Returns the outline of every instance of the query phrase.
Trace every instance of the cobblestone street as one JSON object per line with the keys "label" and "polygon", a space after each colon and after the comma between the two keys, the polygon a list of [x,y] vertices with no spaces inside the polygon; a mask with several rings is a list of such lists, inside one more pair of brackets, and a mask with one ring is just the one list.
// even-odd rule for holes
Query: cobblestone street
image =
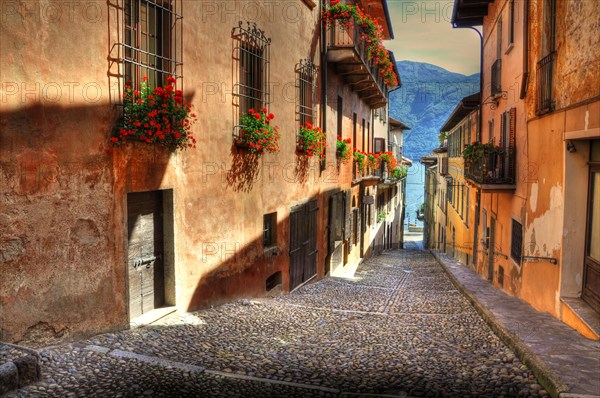
{"label": "cobblestone street", "polygon": [[42,349],[42,381],[12,393],[8,396],[103,397],[173,396],[248,397],[349,397],[370,396],[426,397],[535,397],[547,395],[530,372],[496,336],[449,280],[441,267],[429,253],[417,250],[388,252],[366,261],[359,267],[353,279],[328,278],[302,287],[292,294],[269,299],[247,300],[170,318],[161,325],[102,335],[81,342]]}

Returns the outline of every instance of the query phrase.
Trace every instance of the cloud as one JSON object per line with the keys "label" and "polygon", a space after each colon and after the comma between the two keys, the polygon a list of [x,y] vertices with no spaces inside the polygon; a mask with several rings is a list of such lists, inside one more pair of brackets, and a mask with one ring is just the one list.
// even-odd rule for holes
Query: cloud
{"label": "cloud", "polygon": [[428,0],[415,1],[403,0],[387,0],[394,32],[395,39],[385,43],[387,48],[393,51],[397,60],[409,60],[434,64],[454,72],[462,73],[468,75],[479,72],[479,50],[480,42],[478,34],[469,28],[453,28],[450,22],[454,0],[444,0],[440,1]]}

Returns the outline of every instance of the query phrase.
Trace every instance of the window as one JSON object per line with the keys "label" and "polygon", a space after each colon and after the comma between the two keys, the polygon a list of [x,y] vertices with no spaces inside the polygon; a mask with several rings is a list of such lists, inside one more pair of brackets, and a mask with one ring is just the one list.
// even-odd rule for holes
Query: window
{"label": "window", "polygon": [[297,113],[299,124],[303,125],[307,122],[313,124],[315,119],[314,98],[314,93],[315,81],[317,70],[316,66],[308,59],[300,62],[296,69],[297,76],[298,104]]}
{"label": "window", "polygon": [[[471,133],[472,127],[471,116],[469,116],[468,119],[467,133],[467,137],[466,141],[465,146],[471,144],[472,132]],[[464,147],[463,148],[464,150]]]}
{"label": "window", "polygon": [[362,150],[364,151],[368,151],[368,148],[366,144],[365,133],[366,123],[364,117],[362,120]]}
{"label": "window", "polygon": [[542,39],[542,57],[546,56],[556,50],[555,36],[556,34],[556,0],[543,0],[543,16]]}
{"label": "window", "polygon": [[553,79],[556,57],[556,0],[543,0],[542,40],[541,53],[541,58],[537,66],[537,107],[536,114],[543,114],[554,110]]}
{"label": "window", "polygon": [[358,228],[358,210],[356,207],[352,212],[353,216],[352,237],[352,241],[354,245],[358,244],[359,233]]}
{"label": "window", "polygon": [[[232,36],[236,43],[234,47],[234,58],[237,71],[234,75],[238,80],[234,85],[233,95],[234,101],[234,105],[239,108],[238,117],[240,117],[250,109],[261,109],[268,106],[270,102],[269,82],[270,72],[270,46],[271,40],[265,36],[265,32],[257,28],[256,24],[250,24],[248,21],[245,25],[240,21],[237,27],[233,29]],[[239,125],[239,120],[234,124]]]}
{"label": "window", "polygon": [[488,121],[488,132],[489,142],[494,142],[494,119],[492,119]]}
{"label": "window", "polygon": [[342,137],[343,137],[343,97],[339,96],[338,95],[337,106],[337,136]]}
{"label": "window", "polygon": [[509,19],[508,26],[508,43],[510,49],[514,43],[514,39],[515,17],[515,7],[514,0],[510,0],[509,5],[508,15]]}
{"label": "window", "polygon": [[277,219],[277,212],[273,213],[265,214],[263,218],[263,248],[268,248],[277,245],[276,235]]}
{"label": "window", "polygon": [[517,264],[521,265],[522,251],[522,225],[517,221],[513,219],[512,222],[511,245],[511,256]]}
{"label": "window", "polygon": [[385,139],[383,138],[375,138],[374,141],[374,152],[377,153],[384,152],[385,150]]}
{"label": "window", "polygon": [[466,187],[466,211],[465,220],[465,224],[468,228],[469,224],[469,207],[470,191],[469,187]]}
{"label": "window", "polygon": [[180,0],[165,1],[157,0],[124,0],[122,13],[124,30],[123,51],[123,62],[125,82],[135,88],[139,88],[143,77],[147,77],[148,86],[154,87],[163,85],[167,76],[181,77],[182,16],[176,12],[181,9]]}
{"label": "window", "polygon": [[497,55],[496,59],[500,59],[502,54],[502,46],[503,24],[501,16],[498,20],[497,25]]}

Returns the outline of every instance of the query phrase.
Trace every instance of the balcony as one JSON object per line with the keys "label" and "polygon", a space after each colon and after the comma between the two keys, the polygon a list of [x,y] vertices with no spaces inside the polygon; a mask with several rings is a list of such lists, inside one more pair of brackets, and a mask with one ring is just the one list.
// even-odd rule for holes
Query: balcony
{"label": "balcony", "polygon": [[491,96],[494,97],[501,94],[502,92],[501,78],[502,74],[502,63],[501,59],[497,59],[493,64],[491,70]]}
{"label": "balcony", "polygon": [[327,36],[327,58],[328,62],[335,64],[337,72],[368,105],[374,109],[387,105],[387,88],[377,66],[370,61],[367,56],[367,43],[361,38],[362,29],[355,24],[346,20],[335,20],[333,25],[328,27]]}
{"label": "balcony", "polygon": [[554,109],[554,105],[552,89],[554,64],[556,57],[556,52],[552,52],[538,62],[537,71],[537,105],[536,112],[538,115],[553,111]]}
{"label": "balcony", "polygon": [[516,188],[515,171],[515,151],[509,148],[505,153],[501,154],[493,153],[488,153],[477,159],[465,165],[465,177],[484,192],[512,191]]}

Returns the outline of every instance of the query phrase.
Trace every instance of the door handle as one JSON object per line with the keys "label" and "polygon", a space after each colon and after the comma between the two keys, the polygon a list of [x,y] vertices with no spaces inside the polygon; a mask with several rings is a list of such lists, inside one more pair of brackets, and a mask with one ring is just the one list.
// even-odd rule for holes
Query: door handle
{"label": "door handle", "polygon": [[160,258],[160,254],[159,256],[154,256],[138,258],[133,260],[133,268],[137,268],[144,265],[148,268],[152,262],[153,262]]}

